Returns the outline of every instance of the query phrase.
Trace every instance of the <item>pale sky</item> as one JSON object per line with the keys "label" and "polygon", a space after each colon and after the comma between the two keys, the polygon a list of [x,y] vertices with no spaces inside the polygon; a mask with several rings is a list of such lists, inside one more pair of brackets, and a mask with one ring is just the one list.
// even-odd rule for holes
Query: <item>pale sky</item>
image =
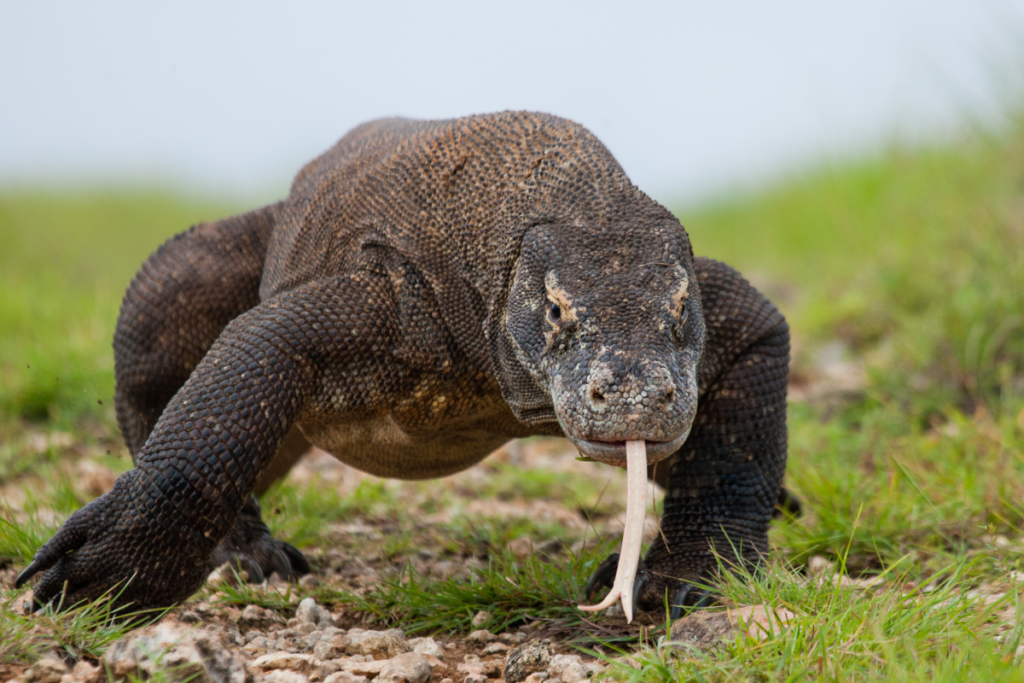
{"label": "pale sky", "polygon": [[0,187],[66,184],[93,186],[161,184],[207,194],[267,198],[284,195],[294,172],[360,122],[383,116],[442,118],[507,109],[538,109],[574,119],[589,127],[606,143],[641,189],[668,204],[771,181],[810,163],[857,154],[896,138],[930,139],[946,135],[957,122],[977,118],[992,121],[1020,78],[1024,40],[1024,0],[801,2],[424,2],[131,2],[125,1],[51,2],[35,0],[0,4]]}

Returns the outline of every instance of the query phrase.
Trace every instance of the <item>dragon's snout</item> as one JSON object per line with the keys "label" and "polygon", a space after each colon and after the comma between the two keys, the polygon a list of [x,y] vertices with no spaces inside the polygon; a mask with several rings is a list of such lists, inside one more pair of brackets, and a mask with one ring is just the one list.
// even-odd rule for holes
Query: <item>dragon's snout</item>
{"label": "dragon's snout", "polygon": [[[652,363],[647,367],[637,371],[616,373],[607,363],[593,363],[589,377],[582,388],[583,401],[590,410],[596,413],[604,413],[610,409],[636,413],[653,410],[667,412],[671,411],[676,398],[676,383],[666,365],[662,363]],[[633,420],[640,419],[638,413]]]}
{"label": "dragon's snout", "polygon": [[556,383],[556,393],[559,388],[568,389],[556,403],[564,431],[584,456],[604,463],[625,466],[627,441],[645,441],[649,465],[664,459],[678,450],[687,437],[696,408],[695,388],[684,372],[673,372],[669,363],[649,358],[629,363],[621,362],[621,357],[606,358],[589,363],[589,370],[574,392],[566,384]]}

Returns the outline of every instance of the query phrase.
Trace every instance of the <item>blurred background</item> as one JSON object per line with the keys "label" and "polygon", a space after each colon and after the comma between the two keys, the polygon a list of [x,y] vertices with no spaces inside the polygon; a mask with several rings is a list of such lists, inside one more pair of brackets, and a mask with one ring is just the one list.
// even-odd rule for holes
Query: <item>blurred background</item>
{"label": "blurred background", "polygon": [[59,2],[6,3],[0,18],[0,187],[157,185],[215,197],[280,198],[297,169],[359,123],[383,116],[442,118],[509,109],[540,110],[571,118],[589,127],[608,145],[635,182],[662,203],[688,202],[738,188],[761,185],[811,162],[860,154],[895,140],[933,140],[969,121],[992,122],[1002,115],[1010,73],[1024,43],[1024,2],[1008,0],[821,3],[812,1],[703,3],[689,2],[544,2],[210,2],[141,3],[103,0],[89,3]]}

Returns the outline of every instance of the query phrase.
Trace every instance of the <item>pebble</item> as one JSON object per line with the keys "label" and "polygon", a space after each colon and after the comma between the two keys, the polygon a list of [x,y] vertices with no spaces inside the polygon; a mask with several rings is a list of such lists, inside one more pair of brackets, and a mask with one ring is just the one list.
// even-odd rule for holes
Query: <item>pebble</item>
{"label": "pebble", "polygon": [[59,683],[62,677],[68,673],[68,668],[64,662],[58,657],[54,655],[47,655],[35,662],[24,675],[21,680],[25,683]]}
{"label": "pebble", "polygon": [[348,637],[342,634],[338,634],[327,640],[321,640],[315,643],[313,647],[313,654],[318,658],[322,660],[339,658],[344,656],[349,643]]}
{"label": "pebble", "polygon": [[473,626],[480,628],[492,620],[492,616],[489,612],[485,611],[479,611],[473,618],[471,622]]}
{"label": "pebble", "polygon": [[506,683],[519,683],[526,680],[528,676],[534,673],[545,671],[553,655],[549,644],[534,640],[519,646],[510,651],[506,659],[505,672]]}
{"label": "pebble", "polygon": [[240,632],[245,633],[252,631],[259,631],[266,632],[271,630],[276,627],[281,627],[285,626],[285,620],[277,613],[267,609],[254,605],[248,605],[243,610],[237,622],[237,626]]}
{"label": "pebble", "polygon": [[431,674],[431,666],[423,655],[415,652],[406,652],[391,658],[382,669],[377,679],[381,683],[425,683]]}
{"label": "pebble", "polygon": [[340,665],[343,671],[371,678],[377,676],[387,663],[387,660],[367,661],[362,661],[358,658],[353,657],[336,660]]}
{"label": "pebble", "polygon": [[370,655],[377,659],[388,659],[413,650],[406,639],[398,635],[393,631],[380,632],[376,631],[368,631],[363,636],[360,643],[360,650],[362,654]]}
{"label": "pebble", "polygon": [[510,650],[510,646],[500,642],[493,642],[482,650],[482,654],[487,655],[497,654],[506,652]]}
{"label": "pebble", "polygon": [[593,662],[584,663],[579,655],[556,655],[551,658],[548,668],[548,672],[551,677],[560,679],[564,683],[576,683],[589,679],[596,673],[604,670],[604,666]]}
{"label": "pebble", "polygon": [[487,643],[495,641],[499,638],[489,631],[484,629],[480,629],[470,633],[467,638],[470,642],[483,643]]}
{"label": "pebble", "polygon": [[300,601],[299,605],[296,612],[296,618],[301,623],[308,623],[318,626],[333,626],[333,618],[329,611],[317,604],[313,597],[307,597]]}
{"label": "pebble", "polygon": [[369,679],[365,676],[359,675],[346,671],[341,671],[336,673],[331,674],[324,679],[323,683],[365,683]]}
{"label": "pebble", "polygon": [[407,640],[408,644],[412,647],[412,651],[424,655],[430,655],[442,660],[445,658],[445,652],[433,637],[420,637]]}
{"label": "pebble", "polygon": [[320,667],[320,661],[312,655],[282,652],[273,652],[259,657],[250,663],[251,668],[264,672],[281,669],[286,669],[306,673],[310,673]]}
{"label": "pebble", "polygon": [[247,677],[244,656],[235,642],[238,632],[197,628],[175,621],[164,621],[158,624],[138,630],[112,644],[103,657],[103,666],[118,678],[130,676],[149,678],[164,672],[173,672],[176,678],[190,678],[198,682],[245,683]]}
{"label": "pebble", "polygon": [[308,677],[295,671],[287,670],[273,670],[266,674],[262,679],[267,683],[309,683]]}
{"label": "pebble", "polygon": [[310,589],[315,588],[320,586],[320,582],[318,578],[311,574],[307,574],[299,579],[299,586],[303,588]]}

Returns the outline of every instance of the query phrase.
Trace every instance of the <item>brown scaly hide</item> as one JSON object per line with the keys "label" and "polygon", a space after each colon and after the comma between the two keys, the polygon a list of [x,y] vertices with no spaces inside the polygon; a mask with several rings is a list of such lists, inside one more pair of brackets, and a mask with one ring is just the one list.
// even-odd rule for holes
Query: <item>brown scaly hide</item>
{"label": "brown scaly hide", "polygon": [[76,513],[40,551],[22,579],[46,569],[35,593],[45,603],[69,585],[65,605],[97,594],[135,574],[123,597],[146,607],[185,599],[201,584],[212,562],[236,556],[262,571],[308,570],[297,551],[269,537],[250,494],[274,459],[288,464],[280,445],[299,428],[306,438],[357,468],[383,476],[429,479],[466,468],[509,439],[534,434],[566,435],[592,459],[621,465],[624,440],[644,439],[667,493],[662,538],[649,552],[641,574],[641,605],[662,606],[666,589],[692,603],[689,581],[706,580],[714,568],[711,546],[756,565],[767,550],[767,531],[786,460],[785,396],[789,335],[782,315],[730,267],[694,256],[686,232],[670,213],[633,186],[603,144],[578,124],[547,115],[510,112],[446,121],[381,120],[358,127],[299,173],[288,198],[279,204],[182,233],[153,254],[127,291],[115,338],[118,419],[137,465],[107,494]]}

